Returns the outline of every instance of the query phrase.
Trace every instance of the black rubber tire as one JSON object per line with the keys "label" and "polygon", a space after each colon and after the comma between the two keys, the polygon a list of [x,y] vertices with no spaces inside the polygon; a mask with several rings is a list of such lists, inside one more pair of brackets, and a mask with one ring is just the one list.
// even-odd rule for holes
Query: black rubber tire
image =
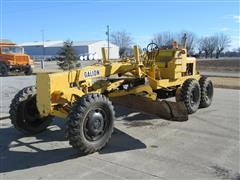
{"label": "black rubber tire", "polygon": [[191,114],[197,111],[199,107],[200,104],[201,94],[200,86],[198,81],[194,79],[187,79],[183,84],[181,88],[180,99],[180,101],[183,101],[186,107],[189,114]]}
{"label": "black rubber tire", "polygon": [[214,92],[213,84],[212,81],[205,76],[202,76],[199,81],[199,82],[201,89],[201,95],[200,108],[205,108],[210,106],[211,105]]}
{"label": "black rubber tire", "polygon": [[4,76],[7,76],[9,71],[8,66],[4,63],[0,63],[0,74]]}
{"label": "black rubber tire", "polygon": [[44,117],[45,118],[40,117],[39,113],[36,106],[36,90],[35,86],[31,86],[23,89],[18,92],[13,99],[11,103],[9,112],[10,116],[11,122],[16,129],[22,132],[27,135],[31,135],[39,133],[45,130],[51,123],[53,118],[52,116]]}
{"label": "black rubber tire", "polygon": [[[105,96],[101,94],[87,94],[78,99],[74,104],[72,110],[69,115],[67,119],[67,125],[66,129],[67,137],[71,146],[75,148],[80,150],[80,152],[84,154],[88,154],[93,153],[100,150],[107,144],[111,137],[113,131],[114,125],[115,114],[112,103]],[[92,139],[91,135],[94,133],[99,136],[97,139]],[[94,113],[99,113],[100,116],[94,120]],[[100,127],[102,134],[97,134]],[[97,121],[98,125],[95,125]],[[99,112],[95,111],[98,109]],[[97,132],[92,132],[95,131]]]}
{"label": "black rubber tire", "polygon": [[24,70],[24,74],[27,75],[32,75],[33,71],[34,70],[30,67],[28,67]]}

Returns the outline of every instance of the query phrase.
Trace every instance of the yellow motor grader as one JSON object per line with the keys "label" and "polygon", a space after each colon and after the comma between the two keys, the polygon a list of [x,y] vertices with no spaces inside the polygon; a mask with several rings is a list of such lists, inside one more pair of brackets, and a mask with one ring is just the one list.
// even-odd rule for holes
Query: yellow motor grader
{"label": "yellow motor grader", "polygon": [[36,76],[36,86],[27,87],[18,92],[13,99],[9,111],[12,123],[16,128],[24,133],[32,135],[43,131],[50,125],[54,117],[58,117],[66,119],[66,131],[67,137],[70,143],[74,148],[78,148],[83,153],[88,154],[99,150],[105,146],[109,140],[113,131],[115,115],[113,106],[109,98],[119,97],[120,98],[129,95],[140,95],[152,102],[152,108],[157,109],[159,98],[163,99],[176,96],[176,103],[181,103],[189,114],[196,112],[199,107],[203,108],[207,107],[211,104],[213,95],[213,85],[211,81],[205,77],[201,76],[196,69],[196,59],[192,57],[187,57],[187,50],[184,48],[179,48],[175,42],[171,49],[165,48],[160,48],[154,43],[149,43],[143,54],[140,54],[137,46],[134,46],[134,59],[126,58],[116,61],[108,60],[106,54],[106,49],[102,47],[102,62],[78,69],[63,72],[51,73],[38,73]]}

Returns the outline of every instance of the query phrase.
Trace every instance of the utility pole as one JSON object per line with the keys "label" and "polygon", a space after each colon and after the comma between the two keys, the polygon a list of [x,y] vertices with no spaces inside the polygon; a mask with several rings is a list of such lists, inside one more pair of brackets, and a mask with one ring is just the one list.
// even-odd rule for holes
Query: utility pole
{"label": "utility pole", "polygon": [[109,39],[110,34],[109,25],[107,25],[107,32],[106,32],[108,44],[108,61],[110,58],[110,44],[109,46],[110,42],[110,37]]}
{"label": "utility pole", "polygon": [[44,29],[41,30],[42,34],[42,39],[43,49],[42,47],[43,58],[41,60],[41,69],[44,69],[45,53],[45,33]]}
{"label": "utility pole", "polygon": [[187,44],[187,33],[184,33],[183,37],[182,38],[182,44],[183,48],[186,48]]}

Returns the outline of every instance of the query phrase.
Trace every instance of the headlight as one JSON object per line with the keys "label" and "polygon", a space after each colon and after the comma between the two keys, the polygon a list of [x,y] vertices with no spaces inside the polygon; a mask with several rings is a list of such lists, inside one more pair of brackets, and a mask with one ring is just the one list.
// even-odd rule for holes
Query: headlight
{"label": "headlight", "polygon": [[9,61],[9,65],[14,65],[14,62],[13,61]]}

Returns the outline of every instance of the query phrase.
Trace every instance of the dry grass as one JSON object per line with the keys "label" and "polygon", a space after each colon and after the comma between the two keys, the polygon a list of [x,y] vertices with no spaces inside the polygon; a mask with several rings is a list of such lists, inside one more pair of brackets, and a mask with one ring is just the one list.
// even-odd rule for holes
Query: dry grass
{"label": "dry grass", "polygon": [[240,78],[224,77],[209,77],[212,81],[214,85],[214,87],[224,88],[233,89],[240,89]]}
{"label": "dry grass", "polygon": [[197,60],[197,66],[198,70],[203,71],[232,71],[230,72],[234,71],[239,72],[240,70],[240,57],[239,59],[235,58],[237,59],[229,59],[211,60]]}

